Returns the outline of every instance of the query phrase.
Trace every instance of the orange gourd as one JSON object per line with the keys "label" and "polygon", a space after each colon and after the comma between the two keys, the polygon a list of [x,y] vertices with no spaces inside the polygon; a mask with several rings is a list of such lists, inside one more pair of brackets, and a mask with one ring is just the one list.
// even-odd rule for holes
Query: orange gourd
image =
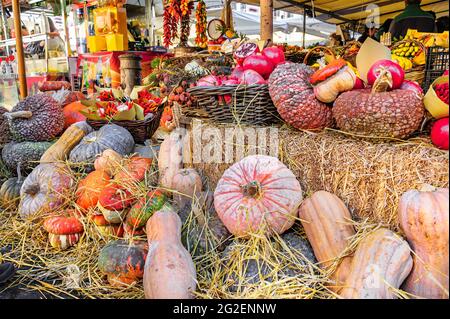
{"label": "orange gourd", "polygon": [[80,182],[77,189],[76,194],[77,199],[76,202],[79,207],[85,210],[96,207],[98,202],[99,196],[103,189],[110,185],[110,177],[105,171],[101,170],[97,170],[90,173],[82,180]]}
{"label": "orange gourd", "polygon": [[118,168],[121,164],[122,160],[122,155],[111,149],[105,149],[99,157],[97,157],[94,163],[94,168],[97,170],[103,170],[111,176],[114,176],[115,173]]}
{"label": "orange gourd", "polygon": [[76,101],[68,104],[63,108],[63,112],[65,120],[64,127],[64,129],[68,128],[71,125],[78,122],[85,121],[86,117],[78,111],[82,111],[85,107],[80,101]]}

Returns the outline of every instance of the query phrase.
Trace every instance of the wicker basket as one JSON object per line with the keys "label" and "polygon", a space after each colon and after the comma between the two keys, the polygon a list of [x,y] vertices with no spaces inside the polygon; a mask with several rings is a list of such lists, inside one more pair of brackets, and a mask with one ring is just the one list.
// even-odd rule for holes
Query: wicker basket
{"label": "wicker basket", "polygon": [[323,46],[317,46],[313,48],[309,50],[309,51],[304,58],[303,63],[307,65],[308,65],[308,62],[309,58],[315,54],[319,54],[321,55],[325,53],[327,53],[333,57],[334,58],[336,58],[336,56],[334,52],[330,48]]}
{"label": "wicker basket", "polygon": [[[277,111],[270,97],[267,85],[250,85],[246,86],[240,85],[228,85],[230,86],[212,87],[195,87],[188,90],[191,94],[197,98],[198,105],[206,111],[212,121],[220,123],[229,123],[259,125],[266,125],[276,123],[280,121]],[[228,105],[225,101],[231,99],[231,101]]]}
{"label": "wicker basket", "polygon": [[134,139],[135,143],[143,144],[146,140],[151,138],[159,126],[164,107],[160,106],[156,116],[150,119],[144,120],[123,121],[119,121],[93,120],[87,119],[86,121],[94,130],[98,130],[103,126],[107,124],[115,124],[122,127],[126,129],[130,132]]}
{"label": "wicker basket", "polygon": [[[422,85],[424,81],[425,77],[425,65],[417,65],[412,68],[407,70],[405,70],[405,78],[406,80],[415,81],[419,83],[419,85]],[[402,40],[404,41],[399,41],[395,43],[395,44],[391,46],[391,51],[395,50],[398,46],[407,42],[416,44],[418,46],[426,53],[426,48],[421,42],[414,40]],[[414,57],[409,57],[410,61]]]}

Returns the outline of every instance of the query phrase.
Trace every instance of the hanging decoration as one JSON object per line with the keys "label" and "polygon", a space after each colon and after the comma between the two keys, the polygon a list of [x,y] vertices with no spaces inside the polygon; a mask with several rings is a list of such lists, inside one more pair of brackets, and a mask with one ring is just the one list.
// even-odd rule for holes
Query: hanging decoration
{"label": "hanging decoration", "polygon": [[[179,37],[180,39],[180,46],[187,46],[190,31],[190,27],[189,18],[192,11],[194,7],[192,0],[164,0],[164,6],[165,8],[163,18],[164,40],[164,45],[167,47],[173,44],[173,40]],[[180,23],[180,35],[178,35],[178,26]]]}
{"label": "hanging decoration", "polygon": [[206,48],[208,39],[206,33],[207,24],[206,5],[204,1],[200,0],[198,3],[196,10],[196,37],[195,42],[198,46],[202,48]]}

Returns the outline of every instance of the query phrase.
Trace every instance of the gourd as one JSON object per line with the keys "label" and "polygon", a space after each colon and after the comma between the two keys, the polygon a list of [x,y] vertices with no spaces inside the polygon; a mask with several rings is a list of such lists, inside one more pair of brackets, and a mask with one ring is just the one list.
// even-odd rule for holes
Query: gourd
{"label": "gourd", "polygon": [[160,147],[158,158],[158,166],[160,177],[160,184],[164,187],[170,189],[172,188],[172,181],[174,176],[178,170],[182,168],[183,154],[183,135],[178,132],[178,130],[174,130],[165,138]]}
{"label": "gourd", "polygon": [[[350,212],[343,202],[335,195],[326,191],[318,191],[302,203],[299,210],[299,217],[308,239],[313,249],[315,256],[322,267],[328,268],[342,255],[349,243],[351,238],[355,233],[351,218]],[[351,261],[351,257],[345,257],[340,260],[340,263],[331,277],[336,283],[332,290],[338,291],[345,281],[347,276]]]}
{"label": "gourd", "polygon": [[163,206],[167,199],[164,193],[160,190],[156,189],[157,190],[150,191],[145,197],[138,200],[131,208],[127,216],[126,221],[127,225],[136,229],[145,226],[148,220],[154,212],[160,210]]}
{"label": "gourd", "polygon": [[49,241],[52,247],[57,248],[63,250],[68,248],[76,244],[79,240],[83,233],[84,229],[83,225],[73,213],[70,210],[68,216],[54,216],[46,218],[43,224],[44,229],[48,232],[49,237]]}
{"label": "gourd", "polygon": [[243,159],[226,170],[217,185],[214,195],[214,205],[219,217],[230,232],[237,236],[247,236],[250,232],[262,231],[265,235],[273,232],[281,234],[290,228],[294,223],[298,213],[298,208],[302,199],[302,192],[300,184],[293,173],[275,157],[260,155],[252,155]]}
{"label": "gourd", "polygon": [[200,193],[202,189],[202,181],[200,176],[195,169],[189,168],[179,170],[174,176],[172,180],[172,190],[173,190],[179,193],[174,193],[173,197],[179,208],[183,208],[188,202],[190,202],[195,195]]}
{"label": "gourd", "polygon": [[402,288],[409,293],[419,297],[436,299],[441,298],[447,299],[449,287],[449,188],[437,188],[427,185],[420,190],[410,190],[403,194],[400,200],[398,211],[400,226],[413,250],[414,265],[411,273],[405,282]]}
{"label": "gourd", "polygon": [[122,159],[123,159],[122,155],[111,149],[107,149],[102,152],[102,154],[95,159],[94,166],[95,170],[102,170],[104,171],[112,177],[113,176],[114,176],[117,169],[121,164]]}
{"label": "gourd", "polygon": [[46,164],[39,164],[24,181],[20,192],[21,198],[18,210],[21,217],[26,217],[40,213],[44,213],[52,211],[65,204],[70,198],[72,188],[75,184],[71,175],[69,174],[67,166],[59,163],[48,163]]}
{"label": "gourd", "polygon": [[106,124],[97,131],[92,132],[85,136],[75,148],[70,153],[69,160],[73,163],[88,163],[93,164],[97,155],[100,155],[105,149],[111,149],[123,156],[127,155],[132,152],[134,145],[134,140],[129,131],[124,128],[114,124]]}
{"label": "gourd", "polygon": [[92,128],[85,122],[79,122],[81,123],[76,123],[70,126],[54,144],[48,148],[42,156],[40,160],[41,163],[48,163],[52,162],[65,161],[70,152],[81,140],[85,135],[92,132]]}
{"label": "gourd", "polygon": [[147,256],[148,248],[147,243],[138,241],[130,242],[130,243],[124,240],[117,240],[109,243],[101,249],[98,259],[98,263],[99,269],[107,275],[108,282],[113,286],[120,286],[129,285],[137,281],[143,277],[144,271],[144,267]]}
{"label": "gourd", "polygon": [[72,124],[86,120],[86,117],[78,111],[82,111],[85,107],[80,101],[76,101],[68,104],[64,106],[63,111],[64,116],[65,120],[64,127],[65,129],[72,125]]}
{"label": "gourd", "polygon": [[349,91],[353,89],[356,81],[356,75],[344,59],[336,59],[322,69],[315,72],[312,76],[310,80],[314,87],[314,94],[319,101],[326,103],[330,103],[334,101],[341,92]]}
{"label": "gourd", "polygon": [[3,208],[15,208],[20,200],[20,190],[24,180],[22,177],[20,169],[20,164],[17,168],[17,173],[18,177],[14,177],[10,178],[3,183],[0,189],[0,203]]}
{"label": "gourd", "polygon": [[413,265],[410,248],[407,242],[388,229],[380,228],[369,235],[360,242],[355,252],[346,281],[345,286],[340,293],[341,298],[348,299],[395,299],[396,295],[393,289],[398,289],[402,283],[409,274]]}
{"label": "gourd", "polygon": [[146,299],[191,299],[196,288],[196,271],[195,266],[189,253],[183,246],[181,242],[181,221],[178,215],[168,206],[164,206],[164,208],[154,213],[152,217],[148,220],[146,227],[146,232],[148,237],[149,251],[145,265],[144,276],[144,291]]}
{"label": "gourd", "polygon": [[99,195],[97,206],[105,218],[109,223],[119,223],[125,220],[126,215],[128,211],[127,209],[132,206],[135,201],[133,194],[127,189],[117,184],[110,184],[102,189]]}
{"label": "gourd", "polygon": [[98,202],[99,196],[103,189],[110,185],[111,181],[110,177],[105,171],[101,170],[97,170],[88,174],[84,179],[79,182],[78,187],[76,193],[76,204],[81,208],[85,210],[96,207]]}
{"label": "gourd", "polygon": [[114,178],[117,183],[132,188],[137,185],[134,185],[144,180],[146,173],[151,169],[152,159],[138,156],[134,156],[124,160],[124,164],[122,168],[118,171]]}
{"label": "gourd", "polygon": [[107,221],[102,214],[98,215],[95,214],[88,217],[92,220],[96,226],[96,228],[102,236],[107,237],[113,236],[118,237],[122,237],[124,232],[124,227],[120,224],[112,224]]}

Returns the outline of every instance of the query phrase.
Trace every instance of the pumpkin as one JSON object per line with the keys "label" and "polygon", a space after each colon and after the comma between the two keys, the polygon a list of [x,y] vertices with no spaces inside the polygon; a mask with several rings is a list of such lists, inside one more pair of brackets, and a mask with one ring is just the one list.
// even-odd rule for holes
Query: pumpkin
{"label": "pumpkin", "polygon": [[410,190],[403,194],[400,200],[398,211],[400,226],[413,250],[414,265],[411,273],[405,282],[402,288],[409,293],[419,297],[438,299],[436,298],[446,299],[450,296],[448,295],[449,285],[449,188],[435,188],[426,184],[421,190]]}
{"label": "pumpkin", "polygon": [[85,108],[85,107],[80,101],[76,101],[68,104],[64,106],[63,111],[65,121],[64,123],[64,127],[65,129],[75,123],[85,121],[86,117],[82,114],[79,112]]}
{"label": "pumpkin", "polygon": [[102,214],[98,215],[91,215],[90,218],[94,223],[95,224],[97,229],[102,236],[107,237],[113,236],[118,237],[122,237],[124,232],[124,227],[120,224],[112,224],[107,221]]}
{"label": "pumpkin", "polygon": [[115,176],[115,181],[121,185],[125,184],[131,187],[145,179],[146,172],[150,170],[152,162],[152,159],[138,156],[133,156],[125,161],[123,168],[119,170],[119,171]]}
{"label": "pumpkin", "polygon": [[21,175],[20,164],[17,168],[17,173],[18,177],[14,177],[10,178],[3,183],[0,189],[0,203],[2,207],[7,208],[15,208],[20,200],[20,190],[24,180]]}
{"label": "pumpkin", "polygon": [[179,170],[174,176],[172,180],[172,190],[173,190],[179,193],[174,193],[173,197],[179,208],[183,208],[186,203],[190,202],[195,195],[201,192],[202,188],[202,181],[200,176],[195,169],[189,168]]}
{"label": "pumpkin", "polygon": [[54,216],[46,218],[43,224],[44,229],[49,233],[49,241],[52,247],[64,250],[76,244],[83,233],[84,229],[83,225],[73,213],[69,212],[68,216]]}
{"label": "pumpkin", "polygon": [[160,177],[160,185],[168,189],[172,189],[172,180],[177,171],[182,168],[183,154],[183,136],[178,130],[174,130],[165,138],[160,147],[158,158],[158,166]]}
{"label": "pumpkin", "polygon": [[380,228],[369,235],[360,242],[355,252],[346,281],[345,286],[340,292],[340,296],[345,299],[392,299],[397,298],[393,289],[398,289],[402,283],[409,274],[413,265],[410,248],[407,242],[388,229]]}
{"label": "pumpkin", "polygon": [[139,228],[145,226],[148,220],[154,212],[160,210],[166,201],[167,199],[165,195],[162,191],[157,189],[158,190],[151,191],[145,196],[147,197],[142,198],[136,203],[132,206],[127,216],[126,220],[126,224],[131,227],[135,228]]}
{"label": "pumpkin", "polygon": [[85,135],[92,132],[92,128],[85,122],[80,122],[73,125],[69,127],[55,143],[47,149],[40,159],[40,163],[48,163],[52,162],[65,161],[70,152],[81,140]]}
{"label": "pumpkin", "polygon": [[72,188],[74,186],[74,182],[65,165],[58,163],[49,163],[45,164],[39,164],[24,181],[20,192],[21,198],[18,210],[20,216],[25,217],[37,214],[38,213],[44,213],[52,211],[58,208],[64,204],[70,199]]}
{"label": "pumpkin", "polygon": [[179,216],[168,206],[164,206],[164,208],[154,213],[147,223],[146,230],[149,246],[149,253],[145,264],[144,277],[144,290],[146,299],[187,299],[194,298],[192,294],[196,288],[196,271],[195,266],[189,253],[184,247],[181,242],[181,221]]}
{"label": "pumpkin", "polygon": [[99,195],[97,206],[107,221],[111,223],[119,223],[123,221],[126,217],[127,209],[134,203],[135,199],[131,192],[123,187],[116,184],[111,184],[102,189]]}
{"label": "pumpkin", "polygon": [[102,153],[105,149],[111,149],[124,156],[132,152],[134,145],[134,140],[132,135],[124,128],[114,124],[106,124],[97,131],[90,133],[83,138],[80,142],[70,153],[69,160],[73,163],[94,163],[96,157]]}
{"label": "pumpkin", "polygon": [[83,179],[79,183],[76,193],[76,204],[81,208],[85,210],[96,207],[100,193],[106,186],[110,185],[111,181],[109,175],[105,171],[101,170],[97,170],[90,173]]}
{"label": "pumpkin", "polygon": [[115,151],[111,149],[106,149],[95,160],[94,165],[95,170],[103,170],[111,176],[115,176],[114,175],[117,169],[121,164],[122,158],[123,158],[120,154]]}
{"label": "pumpkin", "polygon": [[314,94],[319,101],[326,103],[330,103],[334,101],[341,92],[349,91],[353,89],[356,81],[356,75],[344,59],[336,59],[325,67],[317,71],[311,76],[310,81],[314,87]]}
{"label": "pumpkin", "polygon": [[148,251],[147,243],[136,241],[130,243],[124,240],[117,240],[109,243],[101,249],[98,259],[98,263],[99,269],[107,275],[108,282],[113,286],[118,286],[129,285],[137,281],[143,277],[144,271],[144,267]]}
{"label": "pumpkin", "polygon": [[292,172],[275,157],[260,155],[252,155],[243,159],[226,170],[217,185],[214,195],[214,205],[219,217],[230,232],[237,236],[243,236],[251,232],[255,232],[264,227],[264,232],[272,231],[281,234],[287,230],[294,224],[298,208],[302,199],[302,192],[300,184]]}
{"label": "pumpkin", "polygon": [[[327,268],[333,265],[335,261],[344,251],[348,245],[351,237],[356,234],[351,222],[351,216],[349,210],[341,200],[335,195],[326,191],[318,191],[302,203],[299,210],[299,217],[308,239],[313,249],[315,256],[322,267]],[[336,283],[334,290],[338,291],[345,281],[351,261],[351,257],[344,257],[335,272],[331,277]]]}

